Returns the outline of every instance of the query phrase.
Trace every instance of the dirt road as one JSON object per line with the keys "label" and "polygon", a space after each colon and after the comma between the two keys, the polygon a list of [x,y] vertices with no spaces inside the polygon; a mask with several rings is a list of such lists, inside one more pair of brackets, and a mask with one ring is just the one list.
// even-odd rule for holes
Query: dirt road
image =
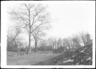
{"label": "dirt road", "polygon": [[10,65],[33,65],[43,61],[45,61],[55,57],[59,55],[60,54],[51,54],[53,53],[43,54],[35,53],[33,54],[27,55],[16,57],[8,57],[7,64]]}

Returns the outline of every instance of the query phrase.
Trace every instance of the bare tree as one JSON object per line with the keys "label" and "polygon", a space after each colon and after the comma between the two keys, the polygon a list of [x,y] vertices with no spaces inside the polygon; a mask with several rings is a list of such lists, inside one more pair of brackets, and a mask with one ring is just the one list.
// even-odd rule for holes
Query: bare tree
{"label": "bare tree", "polygon": [[13,28],[11,32],[11,28],[8,32],[7,39],[10,43],[9,44],[13,43],[19,35],[21,32],[20,28],[16,27],[14,29]]}
{"label": "bare tree", "polygon": [[70,40],[68,39],[63,39],[63,45],[66,46],[66,47],[69,51],[71,49],[70,44]]}
{"label": "bare tree", "polygon": [[31,34],[36,30],[42,26],[47,25],[45,24],[49,24],[50,20],[49,16],[49,12],[46,11],[46,7],[44,7],[40,4],[33,4],[27,3],[29,4],[23,4],[23,6],[21,6],[21,8],[19,10],[15,9],[17,10],[12,10],[10,13],[12,19],[13,19],[17,22],[19,22],[17,23],[21,26],[20,27],[25,29],[29,35],[29,42],[27,54],[32,50],[30,49],[31,43]]}
{"label": "bare tree", "polygon": [[39,28],[32,33],[34,39],[35,49],[35,53],[37,50],[37,48],[39,40],[43,39],[40,37],[45,36],[45,33],[41,30]]}
{"label": "bare tree", "polygon": [[92,43],[92,40],[89,33],[82,33],[84,32],[80,33],[80,35],[84,45],[85,46]]}
{"label": "bare tree", "polygon": [[[15,48],[13,47],[17,48],[18,44],[19,40],[20,41],[18,37],[21,32],[21,29],[17,27],[15,27],[11,30],[13,31],[10,30],[12,29],[8,30],[7,41],[7,48],[10,49],[8,48],[12,47]],[[18,41],[18,42],[17,43],[17,41]]]}
{"label": "bare tree", "polygon": [[63,46],[62,45],[62,39],[59,38],[57,41],[58,48],[59,47]]}
{"label": "bare tree", "polygon": [[81,47],[80,42],[81,44],[81,40],[79,36],[77,35],[75,35],[72,39],[72,45],[76,47],[77,48]]}

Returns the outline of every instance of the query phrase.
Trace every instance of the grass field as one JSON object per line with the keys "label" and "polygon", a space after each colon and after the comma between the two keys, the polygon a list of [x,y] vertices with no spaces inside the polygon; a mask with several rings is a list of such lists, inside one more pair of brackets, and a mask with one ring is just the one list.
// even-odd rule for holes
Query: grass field
{"label": "grass field", "polygon": [[11,57],[7,57],[7,64],[10,65],[32,65],[40,63],[40,62],[48,60],[53,58],[59,55],[60,54],[47,53],[41,53],[43,54],[37,53],[33,53],[28,55],[19,56],[15,57],[17,56]]}

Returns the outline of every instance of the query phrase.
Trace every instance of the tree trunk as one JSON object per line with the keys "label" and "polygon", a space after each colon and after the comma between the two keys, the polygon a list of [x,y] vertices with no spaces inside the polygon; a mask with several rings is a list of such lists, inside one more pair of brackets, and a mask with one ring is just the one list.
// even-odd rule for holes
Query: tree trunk
{"label": "tree trunk", "polygon": [[31,51],[31,47],[30,49],[31,43],[31,24],[30,13],[30,9],[28,9],[29,17],[29,45],[27,53],[28,55]]}
{"label": "tree trunk", "polygon": [[27,53],[28,55],[31,51],[31,47],[30,49],[31,43],[31,34],[29,32],[29,43],[28,47],[29,45]]}
{"label": "tree trunk", "polygon": [[37,52],[37,40],[35,40],[35,52]]}

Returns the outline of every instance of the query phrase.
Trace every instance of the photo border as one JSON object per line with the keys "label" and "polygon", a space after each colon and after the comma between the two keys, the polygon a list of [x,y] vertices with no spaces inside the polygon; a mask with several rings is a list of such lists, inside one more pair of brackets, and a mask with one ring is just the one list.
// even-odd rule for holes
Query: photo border
{"label": "photo border", "polygon": [[[6,34],[7,30],[7,24],[5,24],[6,22],[3,17],[2,13],[5,13],[6,9],[5,10],[2,6],[2,2],[3,4],[4,2],[3,0],[1,3],[1,10],[2,8],[1,13],[1,47],[2,45],[1,50],[1,68],[95,68],[95,60],[94,62],[95,58],[95,48],[96,50],[95,45],[95,37],[96,39],[95,35],[93,35],[93,39],[94,37],[93,42],[93,54],[92,52],[93,56],[93,65],[25,65],[27,66],[23,65],[7,65],[7,53],[6,55],[7,51],[7,45],[6,47],[7,43],[7,37],[6,36],[7,32]],[[95,16],[94,17],[94,25],[96,21],[96,12],[94,12]],[[19,3],[24,2],[22,3],[31,2],[29,1],[15,1],[17,2],[21,2]],[[40,2],[38,3],[42,2],[41,3],[46,1],[35,1],[33,2]],[[94,3],[94,11],[96,11],[95,6],[96,8],[96,6]],[[95,34],[96,33],[95,28],[94,29],[95,32],[93,34]],[[47,1],[48,2],[55,2],[53,1]],[[62,2],[60,1],[54,1],[57,2]],[[96,2],[93,1],[95,4]],[[4,1],[6,2],[7,2],[9,1]],[[73,1],[76,2],[78,1]],[[81,0],[80,2],[82,2]],[[92,2],[91,0],[90,2]],[[3,14],[5,15],[7,14]]]}

